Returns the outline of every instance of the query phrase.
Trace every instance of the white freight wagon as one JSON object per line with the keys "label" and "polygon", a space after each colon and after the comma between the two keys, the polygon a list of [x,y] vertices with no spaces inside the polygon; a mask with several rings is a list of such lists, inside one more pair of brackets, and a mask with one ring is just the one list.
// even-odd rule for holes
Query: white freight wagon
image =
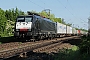
{"label": "white freight wagon", "polygon": [[72,27],[70,27],[70,34],[72,34]]}
{"label": "white freight wagon", "polygon": [[62,32],[64,34],[66,34],[66,25],[63,24],[62,27],[63,27]]}
{"label": "white freight wagon", "polygon": [[66,33],[69,34],[70,34],[70,26],[67,26],[67,28]]}
{"label": "white freight wagon", "polygon": [[63,24],[56,22],[56,33],[59,34],[64,34],[62,33],[63,31]]}
{"label": "white freight wagon", "polygon": [[72,34],[75,35],[76,33],[75,34],[76,30],[75,28],[72,28]]}

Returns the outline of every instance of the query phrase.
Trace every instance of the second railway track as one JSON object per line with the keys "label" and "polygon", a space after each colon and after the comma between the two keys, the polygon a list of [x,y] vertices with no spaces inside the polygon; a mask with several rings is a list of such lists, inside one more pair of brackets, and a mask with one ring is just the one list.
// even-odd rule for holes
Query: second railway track
{"label": "second railway track", "polygon": [[[62,43],[64,40],[70,40],[71,39],[77,38],[78,36],[73,36],[73,37],[57,38],[57,39],[53,39],[53,40],[36,41],[36,42],[26,42],[26,43],[18,43],[17,41],[16,43],[11,43],[9,44],[8,42],[7,44],[2,44],[2,45],[0,45],[0,46],[2,46],[0,47],[1,48],[0,50],[0,58],[5,59],[18,55],[21,53],[25,52],[34,51],[34,52],[46,52],[47,50],[48,52],[54,51],[54,49],[58,49],[54,47],[58,47],[59,50],[59,45],[62,45]],[[6,47],[3,47],[3,46],[6,46]],[[13,44],[11,45],[11,44]],[[1,47],[2,47],[2,48]],[[8,47],[8,48],[7,47]],[[3,49],[2,49],[3,48]]]}

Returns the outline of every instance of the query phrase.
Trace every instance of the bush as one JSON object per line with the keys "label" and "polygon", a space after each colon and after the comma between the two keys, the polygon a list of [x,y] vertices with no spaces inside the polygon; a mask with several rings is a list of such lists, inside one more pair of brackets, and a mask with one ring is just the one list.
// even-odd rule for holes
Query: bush
{"label": "bush", "polygon": [[53,56],[54,60],[75,60],[79,59],[80,54],[79,51],[79,50],[77,46],[73,46],[72,48],[68,50],[69,49],[65,49],[61,51],[57,54]]}

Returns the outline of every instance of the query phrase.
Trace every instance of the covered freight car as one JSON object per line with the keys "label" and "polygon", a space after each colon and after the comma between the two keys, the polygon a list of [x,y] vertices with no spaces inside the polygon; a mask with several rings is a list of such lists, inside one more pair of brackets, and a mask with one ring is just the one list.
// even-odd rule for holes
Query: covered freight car
{"label": "covered freight car", "polygon": [[64,34],[62,33],[63,31],[63,24],[56,22],[56,33],[59,34]]}
{"label": "covered freight car", "polygon": [[73,35],[77,35],[77,31],[73,26],[72,31],[72,33]]}
{"label": "covered freight car", "polygon": [[72,34],[72,27],[65,25],[61,23],[56,22],[56,34],[59,36],[63,35],[64,36],[68,35],[69,36],[73,35]]}
{"label": "covered freight car", "polygon": [[72,35],[72,27],[68,26],[66,28],[66,34],[70,36]]}
{"label": "covered freight car", "polygon": [[77,35],[81,35],[81,30],[78,29],[77,31]]}
{"label": "covered freight car", "polygon": [[65,25],[61,23],[56,22],[56,36],[60,36],[58,37],[63,36],[66,34],[66,25]]}
{"label": "covered freight car", "polygon": [[67,28],[65,27],[67,26],[63,24],[62,27],[63,25],[63,29],[62,33],[65,34],[66,34]]}

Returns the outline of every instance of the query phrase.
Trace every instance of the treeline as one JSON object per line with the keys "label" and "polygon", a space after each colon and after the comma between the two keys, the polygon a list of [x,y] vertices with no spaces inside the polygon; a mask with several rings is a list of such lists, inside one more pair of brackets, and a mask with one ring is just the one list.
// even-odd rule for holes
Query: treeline
{"label": "treeline", "polygon": [[19,15],[24,15],[24,12],[18,9],[19,8],[14,9],[15,8],[7,10],[5,12],[5,16],[7,20],[15,21],[16,17]]}
{"label": "treeline", "polygon": [[14,26],[14,24],[15,20],[18,15],[24,15],[24,12],[20,10],[17,8],[13,9],[15,8],[7,10],[4,10],[0,8],[0,36],[7,36],[11,35],[12,29],[13,31],[12,26]]}

